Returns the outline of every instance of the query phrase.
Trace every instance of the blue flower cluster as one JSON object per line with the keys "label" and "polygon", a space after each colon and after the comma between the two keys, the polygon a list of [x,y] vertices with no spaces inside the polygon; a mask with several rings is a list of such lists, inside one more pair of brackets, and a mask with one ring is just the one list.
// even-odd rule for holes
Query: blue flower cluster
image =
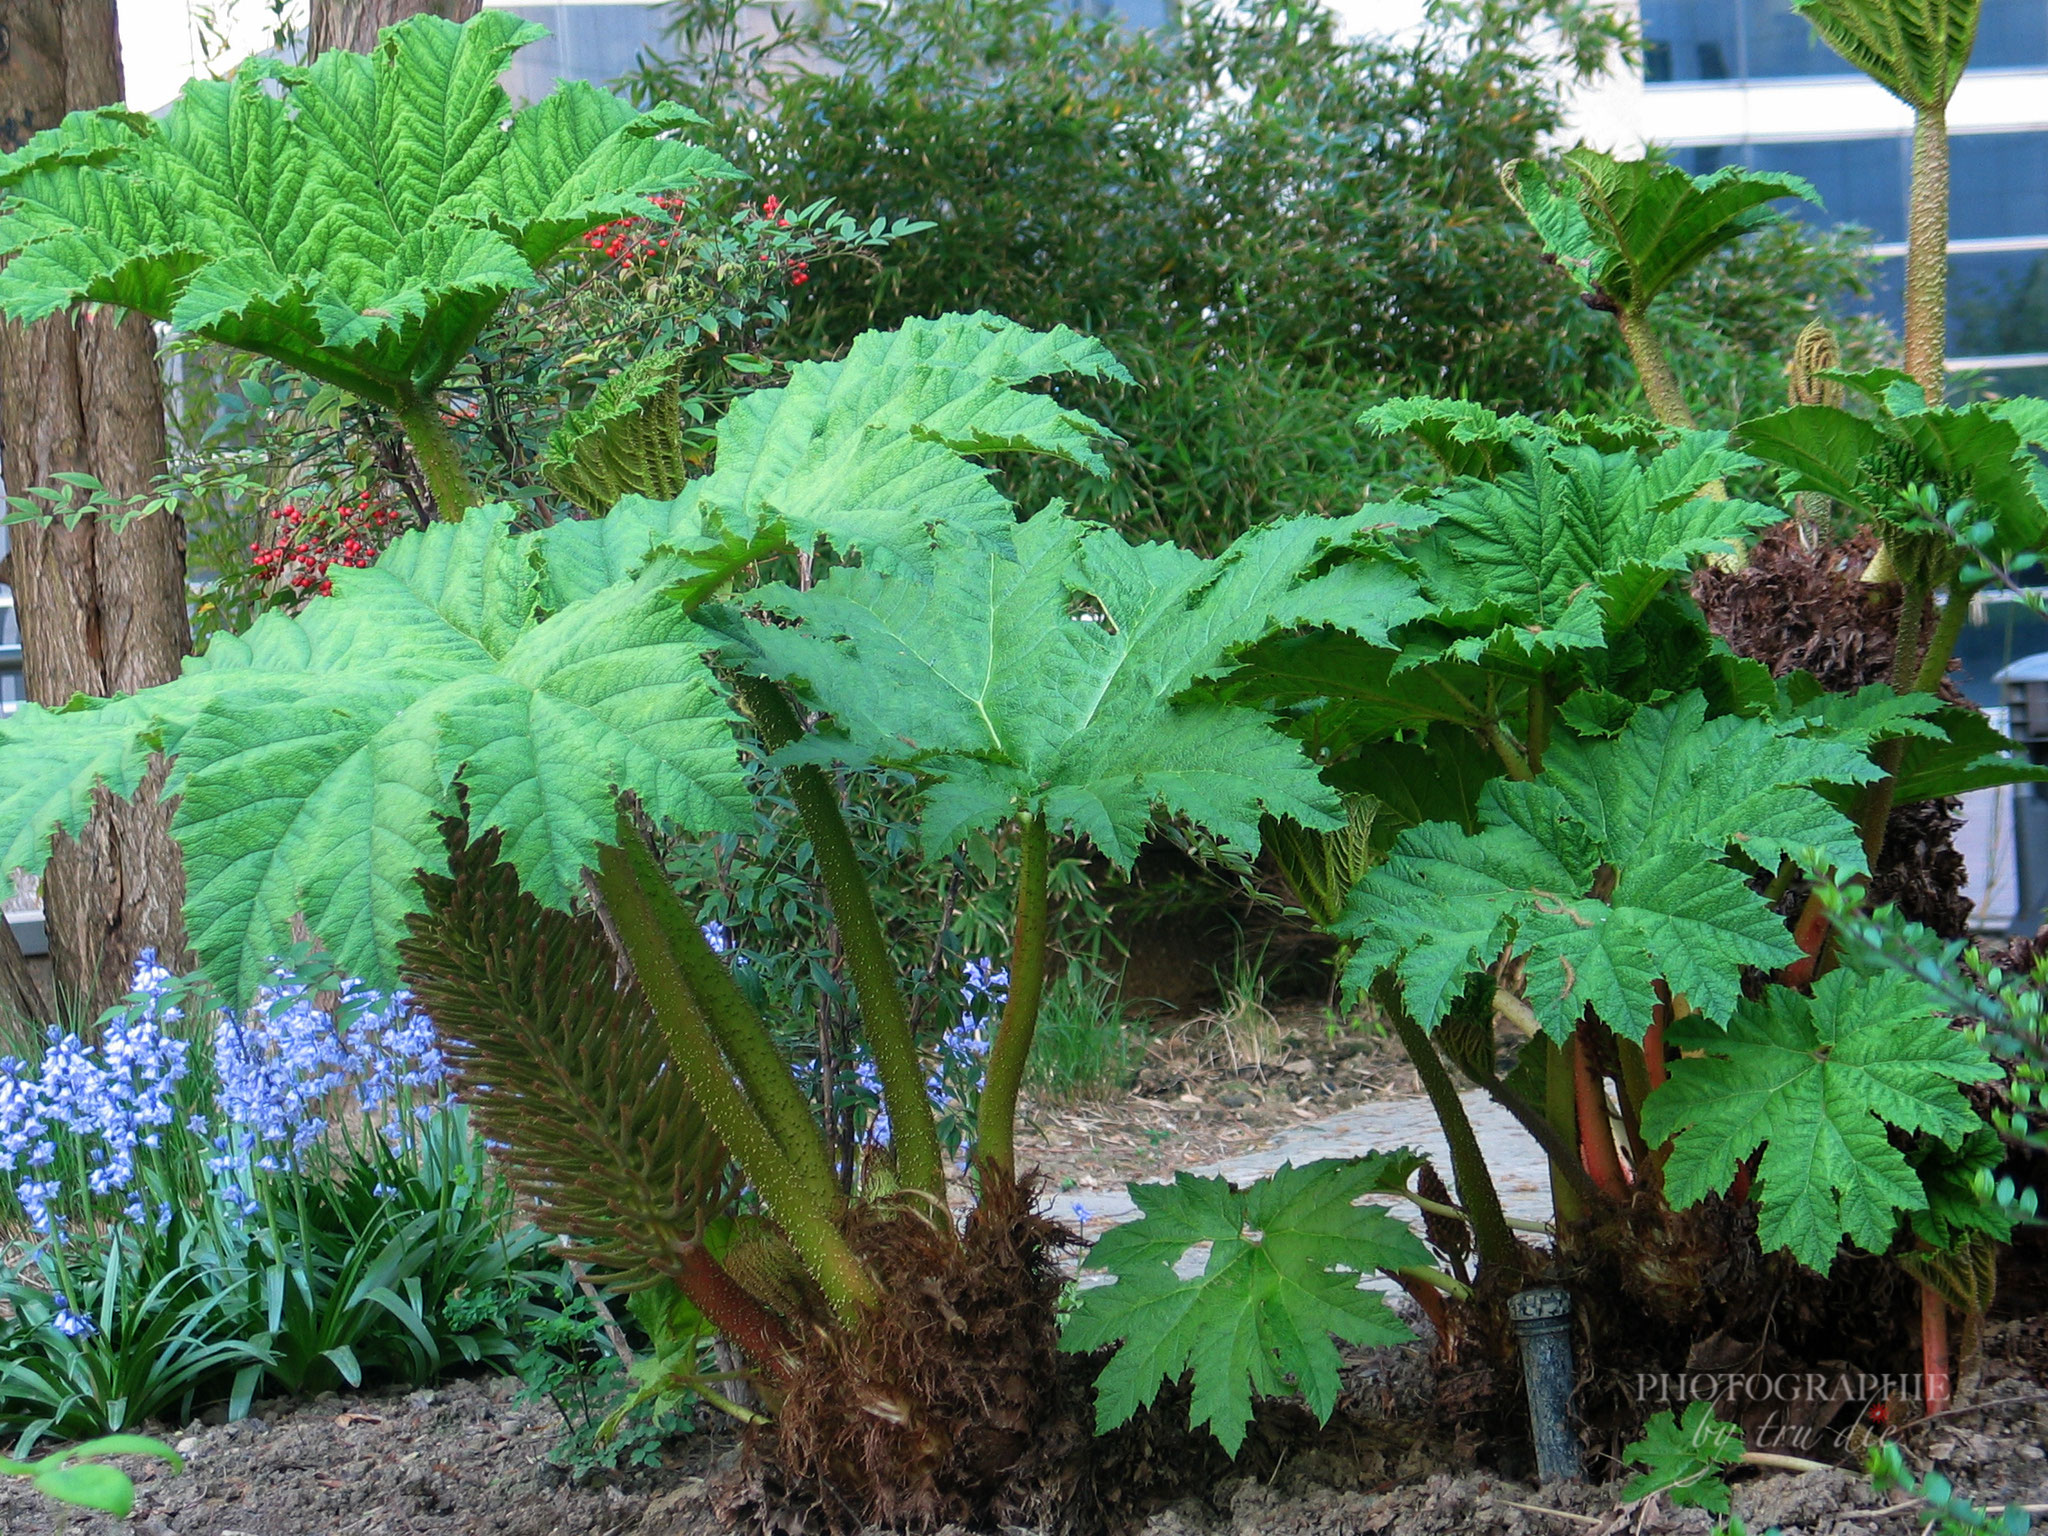
{"label": "blue flower cluster", "polygon": [[[415,1117],[424,1119],[448,1101],[447,1067],[431,1022],[401,993],[386,998],[344,981],[334,1011],[321,1007],[313,988],[280,971],[278,987],[265,990],[243,1014],[223,1013],[213,1037],[218,1107],[231,1127],[245,1131],[259,1147],[257,1167],[275,1173],[327,1132],[330,1114],[351,1090],[364,1117],[374,1119],[384,1112],[383,1130],[394,1141],[404,1135],[398,1107],[408,1102]],[[214,1138],[222,1172],[235,1161],[227,1131]]]}
{"label": "blue flower cluster", "polygon": [[992,1023],[1008,999],[1008,972],[986,956],[968,962],[960,991],[963,1007],[956,1023],[943,1034],[936,1050],[937,1062],[927,1087],[939,1103],[977,1099],[986,1078],[986,1059],[990,1048]]}
{"label": "blue flower cluster", "polygon": [[[974,1115],[985,1082],[992,1025],[1007,998],[1008,972],[986,956],[967,962],[961,989],[962,1011],[938,1041],[927,1081],[928,1093],[941,1114]],[[885,1146],[890,1140],[889,1116],[882,1104],[882,1087],[877,1068],[865,1053],[854,1064],[854,1083],[877,1105],[868,1132],[870,1141]],[[963,1144],[963,1162],[968,1154]]]}
{"label": "blue flower cluster", "polygon": [[179,1017],[177,980],[145,953],[129,1000],[103,1021],[99,1048],[88,1048],[76,1034],[50,1030],[48,1048],[37,1068],[12,1057],[0,1062],[0,1171],[25,1174],[14,1187],[25,1214],[38,1230],[51,1235],[62,1223],[53,1206],[66,1193],[59,1155],[95,1198],[131,1194],[122,1214],[138,1223],[147,1216],[141,1195],[134,1192],[137,1151],[160,1148],[164,1129],[174,1121],[176,1088],[188,1071],[189,1043],[164,1032]]}
{"label": "blue flower cluster", "polygon": [[99,1331],[90,1318],[72,1310],[67,1296],[60,1291],[52,1295],[51,1300],[55,1309],[51,1322],[56,1331],[68,1338],[75,1339],[91,1336]]}
{"label": "blue flower cluster", "polygon": [[[350,1103],[395,1141],[403,1138],[405,1113],[424,1119],[449,1102],[448,1071],[431,1023],[403,994],[387,999],[343,982],[340,1005],[331,1014],[317,1006],[312,988],[287,976],[239,1016],[222,1012],[212,1034],[213,1102],[193,1108],[194,1083],[180,1091],[195,1064],[193,1042],[171,1031],[183,1018],[187,985],[145,953],[128,1000],[100,1021],[97,1045],[53,1029],[39,1063],[0,1059],[0,1172],[16,1175],[12,1190],[29,1222],[47,1237],[63,1233],[67,1211],[167,1225],[172,1206],[158,1199],[152,1214],[137,1159],[153,1152],[198,1163],[197,1149],[212,1147],[205,1167],[248,1215],[254,1200],[238,1177],[247,1159],[265,1172],[279,1172],[328,1130],[329,1116]],[[166,1133],[176,1136],[175,1151],[165,1151]]]}

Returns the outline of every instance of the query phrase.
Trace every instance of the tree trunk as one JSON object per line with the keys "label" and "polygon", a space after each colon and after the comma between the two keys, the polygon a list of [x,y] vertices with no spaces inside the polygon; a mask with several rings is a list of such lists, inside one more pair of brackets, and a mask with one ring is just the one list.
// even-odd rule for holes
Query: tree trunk
{"label": "tree trunk", "polygon": [[419,14],[432,14],[460,23],[477,14],[481,0],[312,0],[308,32],[306,62],[310,63],[331,47],[367,54],[373,48],[380,30]]}
{"label": "tree trunk", "polygon": [[[38,704],[60,705],[76,694],[126,693],[173,678],[190,646],[183,526],[174,514],[135,519],[119,532],[90,514],[73,527],[16,525],[8,564],[22,635],[26,692]],[[147,491],[162,467],[167,439],[153,328],[129,312],[83,310],[25,327],[0,321],[0,465],[11,493],[54,484],[61,471],[92,473],[117,498]],[[95,1014],[127,992],[136,954],[151,947],[174,968],[186,964],[180,859],[168,832],[168,813],[148,787],[133,805],[104,799],[79,840],[62,839],[44,878],[44,904],[53,968],[65,1006]],[[12,151],[71,110],[120,101],[124,94],[114,0],[0,0],[0,147]]]}

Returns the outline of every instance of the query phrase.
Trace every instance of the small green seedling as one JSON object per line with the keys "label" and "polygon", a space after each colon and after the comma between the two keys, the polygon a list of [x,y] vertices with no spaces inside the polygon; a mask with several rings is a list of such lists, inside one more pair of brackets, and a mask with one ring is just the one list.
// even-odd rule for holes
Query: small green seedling
{"label": "small green seedling", "polygon": [[1674,1506],[1702,1508],[1726,1516],[1730,1510],[1730,1494],[1722,1472],[1740,1461],[1744,1447],[1739,1429],[1717,1418],[1710,1403],[1696,1401],[1686,1406],[1682,1418],[1668,1411],[1655,1416],[1646,1424],[1644,1438],[1627,1447],[1624,1458],[1647,1469],[1624,1485],[1621,1496],[1630,1502],[1665,1492]]}

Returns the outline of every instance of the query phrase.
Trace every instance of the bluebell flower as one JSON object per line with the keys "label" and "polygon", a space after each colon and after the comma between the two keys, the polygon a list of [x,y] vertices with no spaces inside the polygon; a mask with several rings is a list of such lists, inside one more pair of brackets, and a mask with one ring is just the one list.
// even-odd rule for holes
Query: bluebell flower
{"label": "bluebell flower", "polygon": [[859,1087],[872,1097],[876,1107],[869,1129],[870,1138],[876,1145],[887,1146],[891,1140],[891,1127],[888,1113],[883,1104],[883,1087],[877,1067],[871,1060],[863,1056],[854,1063],[854,1080]]}
{"label": "bluebell flower", "polygon": [[[280,987],[265,991],[242,1016],[224,1015],[216,1032],[215,1051],[219,1106],[227,1119],[265,1149],[258,1165],[271,1172],[285,1167],[326,1132],[336,1097],[351,1093],[365,1115],[373,1118],[403,1097],[413,1098],[415,1118],[426,1119],[450,1101],[449,1071],[434,1028],[405,993],[384,996],[344,981],[338,1017],[318,1007],[307,988],[280,972]],[[388,1138],[402,1142],[404,1134],[388,1116],[381,1127]]]}
{"label": "bluebell flower", "polygon": [[[0,1062],[0,1168],[45,1170],[57,1163],[59,1137],[79,1152],[87,1172],[86,1194],[104,1198],[127,1192],[136,1178],[135,1151],[161,1147],[160,1130],[174,1120],[176,1088],[187,1072],[188,1043],[165,1034],[162,1024],[176,1013],[160,1002],[166,984],[151,959],[138,974],[139,990],[103,1021],[99,1046],[89,1049],[77,1035],[50,1029],[44,1059],[33,1069],[15,1058]],[[15,1192],[31,1222],[45,1232],[52,1230],[51,1205],[66,1193],[54,1179],[24,1178]]]}
{"label": "bluebell flower", "polygon": [[1092,1218],[1091,1213],[1081,1201],[1075,1200],[1069,1205],[1084,1237],[1087,1224]]}
{"label": "bluebell flower", "polygon": [[54,1180],[24,1180],[16,1186],[15,1194],[31,1224],[39,1231],[47,1235],[53,1234],[58,1225],[50,1208],[52,1202],[62,1197],[63,1191],[61,1183]]}
{"label": "bluebell flower", "polygon": [[68,1338],[77,1339],[91,1336],[98,1331],[91,1319],[70,1309],[68,1298],[62,1293],[55,1293],[52,1298],[55,1310],[50,1323],[59,1333]]}
{"label": "bluebell flower", "polygon": [[985,1018],[1000,1009],[1007,1000],[1009,979],[1007,969],[999,966],[988,956],[968,961],[963,973],[962,1000],[970,1012]]}

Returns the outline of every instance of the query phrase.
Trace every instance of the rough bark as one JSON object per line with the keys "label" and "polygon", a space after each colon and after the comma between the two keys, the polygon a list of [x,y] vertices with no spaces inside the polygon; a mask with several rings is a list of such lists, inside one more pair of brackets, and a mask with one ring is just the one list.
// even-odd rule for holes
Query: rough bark
{"label": "rough bark", "polygon": [[50,1004],[3,912],[0,912],[0,1023],[20,1027],[37,1023],[49,1017]]}
{"label": "rough bark", "polygon": [[[182,522],[160,513],[118,529],[90,514],[73,527],[16,525],[8,564],[22,635],[26,692],[36,702],[56,706],[76,695],[130,692],[172,678],[190,645]],[[161,468],[166,448],[163,403],[154,332],[145,318],[101,309],[58,316],[29,327],[0,321],[0,454],[9,491],[52,485],[61,471],[89,472],[117,497],[146,492]],[[165,810],[150,788],[132,805],[104,800],[78,841],[62,840],[44,878],[44,903],[54,974],[67,1006],[94,1014],[126,992],[136,953],[154,947],[168,963],[183,964],[182,871]],[[0,146],[10,151],[72,110],[121,100],[124,93],[113,0],[0,0]]]}
{"label": "rough bark", "polygon": [[307,39],[307,63],[331,47],[366,53],[374,47],[380,30],[419,14],[432,14],[457,22],[466,21],[480,9],[480,0],[312,0]]}

